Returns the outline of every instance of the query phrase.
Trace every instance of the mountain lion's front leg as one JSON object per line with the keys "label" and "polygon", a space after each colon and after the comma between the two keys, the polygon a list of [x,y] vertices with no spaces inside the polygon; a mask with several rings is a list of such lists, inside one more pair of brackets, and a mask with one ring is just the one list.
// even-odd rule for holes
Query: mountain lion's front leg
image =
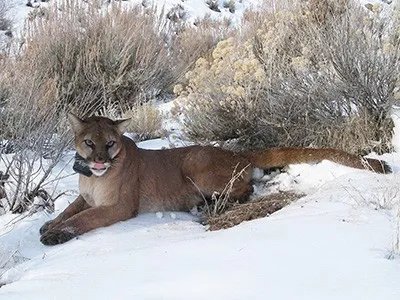
{"label": "mountain lion's front leg", "polygon": [[67,220],[47,230],[40,238],[41,242],[46,245],[52,245],[64,243],[73,238],[96,228],[108,226],[117,222],[131,218],[136,214],[131,212],[133,211],[120,203],[112,206],[101,206],[87,209],[73,216]]}
{"label": "mountain lion's front leg", "polygon": [[67,208],[54,219],[47,222],[40,228],[40,234],[42,235],[48,230],[60,224],[74,215],[90,207],[81,195],[79,195]]}

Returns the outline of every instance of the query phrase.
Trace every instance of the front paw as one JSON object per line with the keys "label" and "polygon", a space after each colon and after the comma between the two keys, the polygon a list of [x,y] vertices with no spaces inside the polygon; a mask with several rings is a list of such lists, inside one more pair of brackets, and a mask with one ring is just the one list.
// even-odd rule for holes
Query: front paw
{"label": "front paw", "polygon": [[50,229],[48,230],[41,236],[40,241],[45,245],[52,245],[61,244],[66,242],[72,239],[78,235],[75,229],[70,227],[66,228],[58,229]]}
{"label": "front paw", "polygon": [[54,222],[54,220],[49,220],[51,221],[48,221],[42,225],[42,226],[39,231],[42,236],[46,231],[48,231],[49,228],[53,226]]}

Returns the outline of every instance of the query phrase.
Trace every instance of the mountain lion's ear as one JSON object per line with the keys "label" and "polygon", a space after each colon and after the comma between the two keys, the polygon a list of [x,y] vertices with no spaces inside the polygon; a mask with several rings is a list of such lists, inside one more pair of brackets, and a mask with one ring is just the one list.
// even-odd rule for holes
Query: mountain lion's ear
{"label": "mountain lion's ear", "polygon": [[80,118],[75,115],[71,113],[68,113],[68,119],[70,124],[72,128],[75,133],[80,132],[82,129],[83,123],[84,123]]}
{"label": "mountain lion's ear", "polygon": [[131,122],[131,121],[130,117],[129,119],[125,119],[119,120],[114,121],[114,124],[117,125],[119,131],[122,133],[126,132]]}

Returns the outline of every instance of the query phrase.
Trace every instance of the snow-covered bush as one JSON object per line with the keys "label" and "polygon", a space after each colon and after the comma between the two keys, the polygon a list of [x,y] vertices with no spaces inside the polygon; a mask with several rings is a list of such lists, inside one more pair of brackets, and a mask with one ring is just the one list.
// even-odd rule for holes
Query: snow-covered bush
{"label": "snow-covered bush", "polygon": [[176,87],[175,91],[188,100],[186,127],[189,135],[198,140],[223,140],[236,139],[239,144],[246,147],[269,146],[331,146],[357,153],[373,151],[381,152],[389,150],[392,126],[387,117],[391,106],[397,100],[395,92],[399,85],[400,63],[400,38],[398,34],[399,16],[394,14],[391,18],[381,18],[379,14],[368,10],[350,1],[304,1],[297,5],[267,14],[263,25],[244,41],[239,39],[229,39],[219,43],[215,49],[212,58],[203,58],[198,60],[194,69],[187,74],[188,85]]}

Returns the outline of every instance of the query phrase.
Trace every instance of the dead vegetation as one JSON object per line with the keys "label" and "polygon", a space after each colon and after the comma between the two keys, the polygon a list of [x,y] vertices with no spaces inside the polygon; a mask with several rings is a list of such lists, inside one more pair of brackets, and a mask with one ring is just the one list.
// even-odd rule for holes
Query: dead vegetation
{"label": "dead vegetation", "polygon": [[397,14],[391,19],[383,18],[377,13],[372,13],[354,1],[328,1],[300,1],[300,4],[288,7],[276,7],[275,11],[268,10],[265,14],[263,23],[245,36],[238,36],[221,41],[214,50],[211,57],[204,57],[198,60],[194,69],[186,74],[187,84],[176,91],[187,101],[185,122],[187,134],[198,142],[235,140],[239,148],[249,149],[282,146],[330,146],[356,153],[376,152],[381,153],[391,151],[392,124],[390,120],[390,111],[392,104],[399,100],[397,91],[400,80],[400,40],[397,30],[400,19]]}
{"label": "dead vegetation", "polygon": [[278,193],[274,193],[248,202],[242,203],[235,202],[228,205],[225,210],[220,212],[219,214],[211,215],[206,214],[204,218],[203,223],[209,226],[209,230],[213,231],[215,230],[226,229],[237,225],[245,221],[266,217],[288,205],[294,201],[304,196],[305,195],[298,194],[291,192],[280,192]]}
{"label": "dead vegetation", "polygon": [[169,31],[167,24],[157,14],[155,10],[142,8],[138,6],[131,9],[123,9],[116,4],[110,5],[110,9],[104,12],[88,6],[83,2],[70,2],[65,1],[56,7],[44,17],[37,17],[32,20],[26,38],[30,42],[26,44],[22,59],[35,62],[30,64],[35,69],[25,71],[37,78],[54,79],[57,90],[57,97],[51,97],[42,100],[51,102],[57,99],[64,103],[74,106],[85,99],[87,107],[96,109],[110,102],[133,105],[141,101],[147,101],[165,92],[174,82],[173,73],[176,69],[173,66],[165,44]]}

